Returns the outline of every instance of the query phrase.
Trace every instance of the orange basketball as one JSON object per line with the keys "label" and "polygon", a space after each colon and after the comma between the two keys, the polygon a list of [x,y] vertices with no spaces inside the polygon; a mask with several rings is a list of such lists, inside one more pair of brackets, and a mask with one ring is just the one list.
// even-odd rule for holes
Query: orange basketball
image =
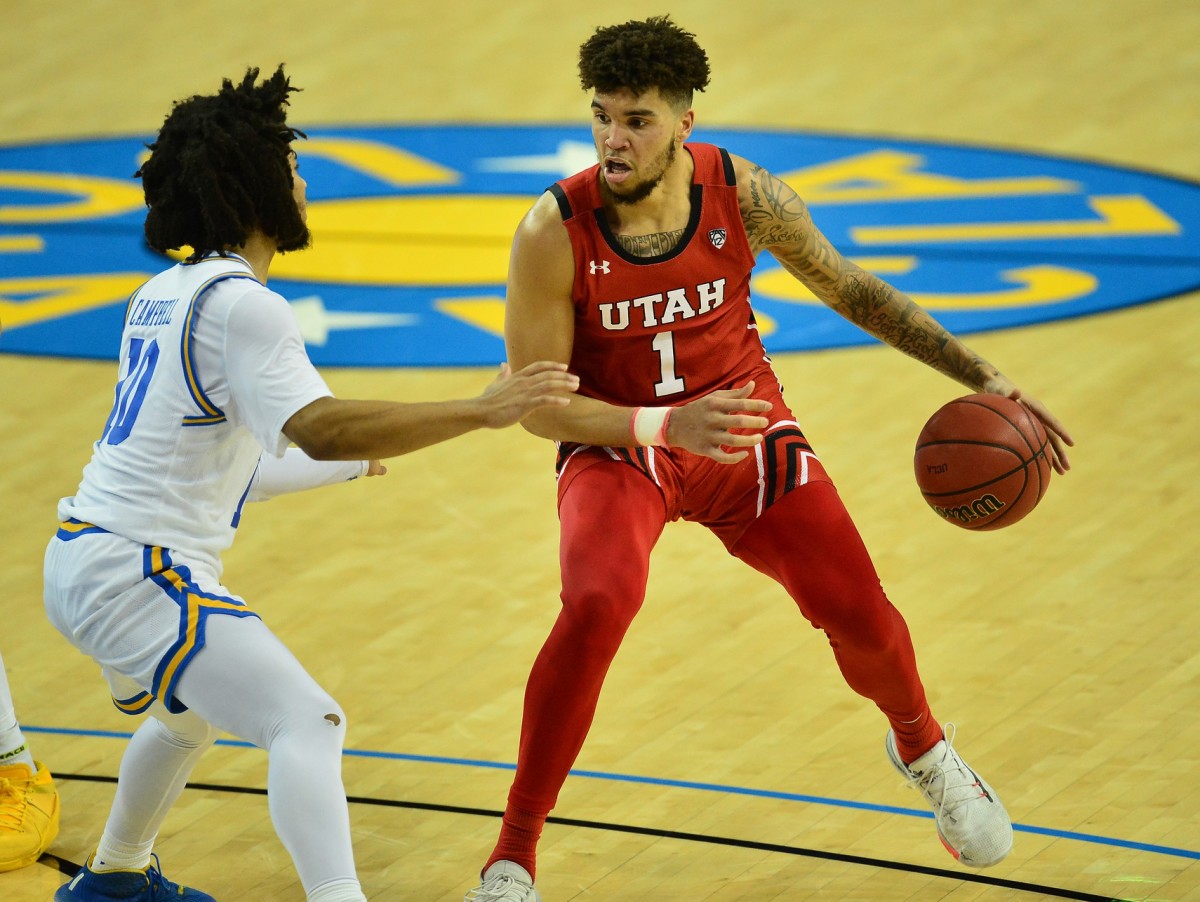
{"label": "orange basketball", "polygon": [[1047,432],[1039,419],[1020,403],[995,394],[975,394],[952,400],[937,411],[924,426],[917,440],[914,462],[915,478],[928,505],[945,520],[968,530],[993,530],[1014,524],[1023,518],[1038,504],[1048,487],[1051,470]]}

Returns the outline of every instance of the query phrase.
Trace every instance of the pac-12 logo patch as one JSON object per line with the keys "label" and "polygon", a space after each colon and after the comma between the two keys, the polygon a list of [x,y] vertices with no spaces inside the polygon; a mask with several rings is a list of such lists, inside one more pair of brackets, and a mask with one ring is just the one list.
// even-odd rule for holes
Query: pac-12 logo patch
{"label": "pac-12 logo patch", "polygon": [[[878,138],[700,128],[693,139],[727,148],[774,173],[806,201],[817,227],[850,259],[906,292],[950,329],[961,334],[1073,317],[1174,296],[1200,287],[1200,185],[1168,176],[1037,154]],[[550,184],[597,162],[587,125],[553,126],[478,125],[318,128],[302,124],[310,139],[296,144],[307,182],[312,249],[275,257],[269,285],[290,301],[315,364],[344,366],[493,366],[503,359],[504,294],[512,236],[522,217]],[[127,299],[141,283],[172,262],[148,250],[141,235],[145,209],[140,183],[132,178],[151,135],[0,147],[0,352],[116,359]],[[751,296],[760,333],[770,353],[868,343],[873,340],[824,306],[766,252],[752,273]],[[713,230],[697,237],[719,247],[728,234]],[[607,261],[595,260],[596,278],[602,277]]]}
{"label": "pac-12 logo patch", "polygon": [[726,241],[726,230],[723,228],[714,228],[709,231],[708,236],[710,241],[715,248],[720,249],[723,247]]}

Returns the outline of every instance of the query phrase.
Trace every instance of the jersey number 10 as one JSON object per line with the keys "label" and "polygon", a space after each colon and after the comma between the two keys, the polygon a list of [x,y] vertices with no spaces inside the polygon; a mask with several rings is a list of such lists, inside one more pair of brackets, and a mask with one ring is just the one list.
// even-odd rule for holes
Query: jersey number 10
{"label": "jersey number 10", "polygon": [[130,341],[127,374],[116,386],[114,406],[106,422],[100,441],[114,446],[122,443],[130,434],[145,398],[146,392],[155,369],[159,355],[157,341],[133,337]]}

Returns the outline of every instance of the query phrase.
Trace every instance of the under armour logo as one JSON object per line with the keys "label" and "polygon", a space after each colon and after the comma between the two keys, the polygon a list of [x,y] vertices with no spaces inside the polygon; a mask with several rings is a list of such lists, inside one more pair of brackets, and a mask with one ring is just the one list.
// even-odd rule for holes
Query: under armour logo
{"label": "under armour logo", "polygon": [[594,260],[590,262],[590,268],[591,274],[595,274],[599,272],[603,274],[608,274],[610,271],[610,263],[606,260],[600,262],[599,264]]}
{"label": "under armour logo", "polygon": [[710,230],[708,234],[709,239],[713,246],[718,249],[722,248],[726,241],[726,230],[723,228],[716,228]]}

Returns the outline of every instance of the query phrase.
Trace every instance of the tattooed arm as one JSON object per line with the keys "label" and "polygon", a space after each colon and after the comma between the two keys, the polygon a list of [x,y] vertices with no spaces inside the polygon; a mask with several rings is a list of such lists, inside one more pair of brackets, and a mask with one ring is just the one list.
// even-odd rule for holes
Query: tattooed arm
{"label": "tattooed arm", "polygon": [[737,158],[739,201],[746,230],[755,253],[765,249],[828,306],[870,334],[974,390],[985,391],[1000,381],[1008,382],[996,367],[974,354],[945,329],[930,314],[897,289],[843,257],[814,225],[804,201],[785,183],[755,164]]}
{"label": "tattooed arm", "polygon": [[809,288],[821,301],[866,332],[975,391],[999,394],[1020,400],[1042,420],[1048,428],[1055,453],[1054,467],[1061,473],[1069,467],[1064,446],[1074,444],[1060,422],[1039,401],[1023,393],[993,365],[970,350],[921,306],[892,286],[846,259],[815,226],[804,202],[786,183],[749,161],[733,155],[743,222],[754,253],[767,249],[787,271]]}

